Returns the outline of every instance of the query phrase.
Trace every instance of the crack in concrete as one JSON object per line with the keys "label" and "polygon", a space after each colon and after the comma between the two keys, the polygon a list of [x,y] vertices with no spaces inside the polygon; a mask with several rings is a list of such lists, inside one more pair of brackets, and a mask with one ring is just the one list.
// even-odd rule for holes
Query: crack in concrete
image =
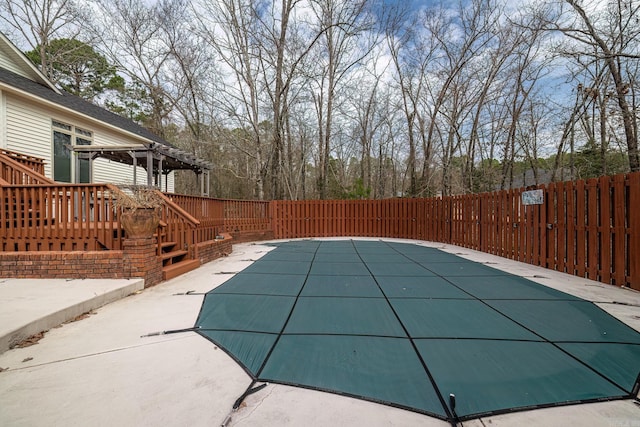
{"label": "crack in concrete", "polygon": [[4,369],[4,372],[10,371],[13,372],[21,371],[33,368],[45,366],[65,362],[87,358],[112,353],[143,347],[165,343],[167,342],[185,339],[192,337],[185,336],[183,337],[178,337],[156,341],[149,343],[134,345],[112,349],[71,357],[51,361],[37,364],[14,368],[9,367]]}

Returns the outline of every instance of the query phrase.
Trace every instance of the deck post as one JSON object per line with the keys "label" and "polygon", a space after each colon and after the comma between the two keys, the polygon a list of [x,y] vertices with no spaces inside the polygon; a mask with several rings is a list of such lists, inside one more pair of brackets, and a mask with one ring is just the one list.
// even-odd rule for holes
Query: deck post
{"label": "deck post", "polygon": [[640,290],[640,217],[633,207],[640,206],[640,173],[636,172],[628,175],[629,184],[628,191],[629,202],[628,203],[629,241],[629,277],[628,282],[630,287],[636,290]]}
{"label": "deck post", "polygon": [[153,174],[154,162],[153,153],[150,149],[147,152],[147,186],[152,188],[153,184]]}

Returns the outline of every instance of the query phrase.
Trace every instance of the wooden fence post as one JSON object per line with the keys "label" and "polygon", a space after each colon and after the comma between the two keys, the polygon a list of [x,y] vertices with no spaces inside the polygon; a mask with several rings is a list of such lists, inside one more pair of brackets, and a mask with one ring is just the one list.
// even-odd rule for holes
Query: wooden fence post
{"label": "wooden fence post", "polygon": [[588,237],[587,242],[587,277],[592,280],[598,280],[598,272],[599,268],[600,252],[598,234],[598,210],[599,206],[598,195],[598,180],[594,178],[587,180],[587,215],[588,219],[587,226]]}
{"label": "wooden fence post", "polygon": [[626,213],[630,208],[626,205],[625,188],[625,175],[617,175],[614,177],[613,192],[613,208],[614,212],[612,230],[612,256],[613,278],[612,283],[617,286],[623,286],[626,278],[625,270],[626,262],[626,234],[625,230],[626,222]]}
{"label": "wooden fence post", "polygon": [[599,270],[598,274],[599,280],[606,283],[610,283],[611,279],[611,243],[612,237],[611,228],[611,201],[610,197],[611,191],[610,176],[602,176],[599,180],[599,219],[600,221],[598,230],[599,236]]}
{"label": "wooden fence post", "polygon": [[275,207],[276,201],[270,201],[268,205],[268,211],[267,215],[270,219],[271,225],[271,230],[273,234],[274,238],[278,238],[276,230],[276,223],[275,214],[276,210]]}
{"label": "wooden fence post", "polygon": [[629,174],[629,185],[628,189],[629,195],[628,213],[629,219],[629,229],[630,229],[628,254],[629,264],[629,281],[630,287],[636,290],[640,290],[640,215],[636,210],[640,203],[640,172]]}

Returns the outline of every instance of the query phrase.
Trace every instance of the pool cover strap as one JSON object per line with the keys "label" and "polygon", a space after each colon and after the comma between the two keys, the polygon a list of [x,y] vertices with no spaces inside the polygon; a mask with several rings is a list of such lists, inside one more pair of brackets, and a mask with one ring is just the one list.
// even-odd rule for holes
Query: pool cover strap
{"label": "pool cover strap", "polygon": [[188,332],[192,332],[196,331],[200,329],[200,326],[195,326],[195,327],[179,329],[172,330],[168,330],[156,332],[151,333],[143,335],[140,337],[148,337],[164,335],[180,333]]}
{"label": "pool cover strap", "polygon": [[264,383],[258,386],[254,387],[252,386],[257,382],[253,381],[252,382],[245,392],[235,401],[233,406],[233,410],[237,410],[240,406],[246,397],[259,391],[263,389],[267,386],[267,383]]}

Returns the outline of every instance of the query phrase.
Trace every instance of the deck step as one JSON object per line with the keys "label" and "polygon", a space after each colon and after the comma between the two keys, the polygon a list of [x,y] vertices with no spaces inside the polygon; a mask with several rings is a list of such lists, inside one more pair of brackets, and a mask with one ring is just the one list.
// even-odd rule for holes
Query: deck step
{"label": "deck step", "polygon": [[173,251],[164,253],[160,255],[160,256],[163,261],[168,260],[172,260],[170,259],[181,257],[188,254],[188,251],[184,250],[176,250],[178,251]]}
{"label": "deck step", "polygon": [[194,260],[186,260],[182,261],[163,267],[162,276],[163,274],[163,280],[169,280],[176,277],[193,270],[200,266],[200,262],[199,258]]}
{"label": "deck step", "polygon": [[161,247],[163,250],[167,248],[170,248],[176,245],[178,243],[176,242],[171,241],[167,242],[163,242],[161,243]]}

